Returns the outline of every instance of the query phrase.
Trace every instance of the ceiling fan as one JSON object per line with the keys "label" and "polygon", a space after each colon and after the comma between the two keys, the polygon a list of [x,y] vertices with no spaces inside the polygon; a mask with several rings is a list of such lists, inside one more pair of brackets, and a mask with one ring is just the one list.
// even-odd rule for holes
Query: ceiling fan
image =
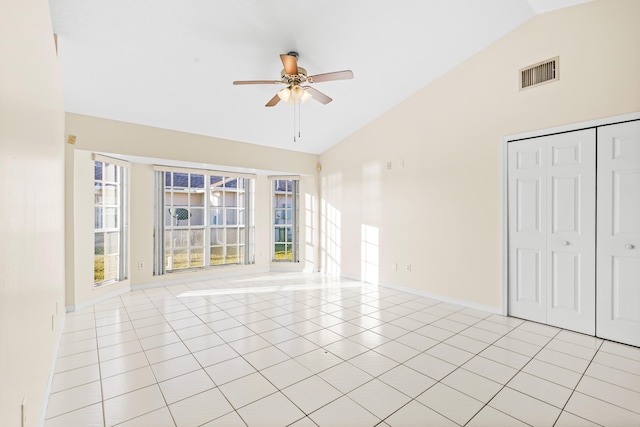
{"label": "ceiling fan", "polygon": [[299,102],[306,102],[308,99],[313,98],[323,104],[331,102],[332,98],[312,87],[304,84],[310,84],[328,81],[352,79],[354,76],[352,71],[348,70],[319,74],[312,76],[308,76],[306,69],[298,66],[297,61],[299,56],[297,52],[290,52],[287,54],[281,54],[280,57],[285,69],[281,71],[281,80],[262,80],[234,81],[233,85],[270,84],[284,84],[288,86],[279,92],[264,106],[269,107],[275,106],[280,101],[296,104]]}

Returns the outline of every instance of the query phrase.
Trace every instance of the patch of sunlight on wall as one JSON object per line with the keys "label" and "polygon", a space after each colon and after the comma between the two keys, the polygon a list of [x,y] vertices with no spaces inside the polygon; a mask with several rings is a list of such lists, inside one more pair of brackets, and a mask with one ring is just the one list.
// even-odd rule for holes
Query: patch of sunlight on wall
{"label": "patch of sunlight on wall", "polygon": [[332,275],[339,276],[341,272],[340,266],[341,256],[341,212],[331,205],[323,200],[321,215],[323,225],[321,238],[322,242],[323,252],[322,256],[325,273]]}
{"label": "patch of sunlight on wall", "polygon": [[313,213],[317,211],[316,198],[306,192],[305,197],[305,229],[304,234],[305,256],[306,265],[312,265],[316,264],[315,257],[314,230],[317,229],[316,217]]}
{"label": "patch of sunlight on wall", "polygon": [[379,278],[379,228],[364,224],[363,224],[361,226],[361,277],[362,281],[373,284],[378,284]]}
{"label": "patch of sunlight on wall", "polygon": [[340,201],[342,189],[342,173],[332,173],[322,177],[321,184],[322,192],[327,196],[321,199],[320,214],[320,243],[321,249],[320,260],[323,271],[327,274],[336,276],[340,276],[341,272],[341,211],[326,200],[333,200]]}

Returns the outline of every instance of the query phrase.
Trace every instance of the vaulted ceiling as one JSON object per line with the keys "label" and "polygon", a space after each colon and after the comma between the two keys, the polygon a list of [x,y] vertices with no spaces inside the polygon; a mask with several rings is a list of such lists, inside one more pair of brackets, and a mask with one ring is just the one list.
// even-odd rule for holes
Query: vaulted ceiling
{"label": "vaulted ceiling", "polygon": [[[310,153],[320,153],[333,146],[454,67],[537,14],[590,0],[363,0],[310,2],[286,0],[267,1],[263,0],[49,0],[54,32],[58,35],[59,57],[61,62],[66,111],[127,122]],[[307,69],[310,75],[349,69],[356,75],[353,80],[316,83],[314,87],[334,99],[326,105],[311,100],[300,108],[300,138],[294,142],[294,108],[282,102],[270,109],[264,106],[283,85],[233,86],[233,80],[278,80],[283,67],[279,55],[290,51],[299,52],[299,65]]]}

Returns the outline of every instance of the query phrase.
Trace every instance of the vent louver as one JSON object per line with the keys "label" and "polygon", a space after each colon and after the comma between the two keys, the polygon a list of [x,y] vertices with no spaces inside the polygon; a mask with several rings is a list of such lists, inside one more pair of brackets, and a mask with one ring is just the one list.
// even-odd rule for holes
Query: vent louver
{"label": "vent louver", "polygon": [[559,78],[559,56],[551,59],[534,64],[520,70],[520,90],[521,90],[558,80]]}

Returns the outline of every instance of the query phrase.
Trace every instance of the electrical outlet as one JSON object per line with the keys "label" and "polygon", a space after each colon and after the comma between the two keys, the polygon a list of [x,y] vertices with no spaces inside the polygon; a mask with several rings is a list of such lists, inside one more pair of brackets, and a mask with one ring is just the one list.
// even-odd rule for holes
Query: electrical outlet
{"label": "electrical outlet", "polygon": [[397,272],[398,266],[398,264],[396,263],[392,263],[392,270]]}
{"label": "electrical outlet", "polygon": [[144,262],[139,262],[138,265],[138,269],[144,269]]}
{"label": "electrical outlet", "polygon": [[406,270],[410,272],[411,272],[411,264],[406,264]]}
{"label": "electrical outlet", "polygon": [[387,170],[391,170],[392,168],[392,162],[388,161],[390,162],[387,162],[386,166]]}

